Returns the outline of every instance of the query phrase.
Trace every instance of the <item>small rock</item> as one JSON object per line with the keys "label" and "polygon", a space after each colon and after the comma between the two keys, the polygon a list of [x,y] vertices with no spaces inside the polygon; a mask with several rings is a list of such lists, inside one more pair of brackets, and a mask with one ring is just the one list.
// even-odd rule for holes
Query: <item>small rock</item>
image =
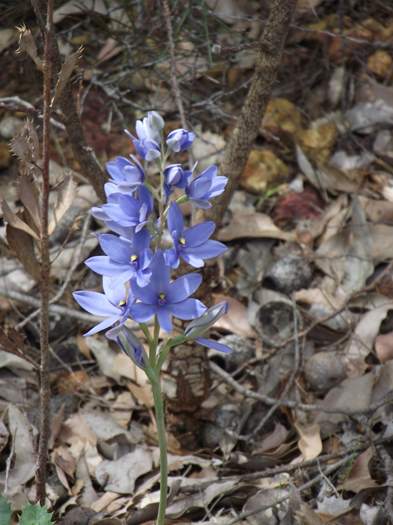
{"label": "small rock", "polygon": [[0,123],[0,136],[8,140],[12,139],[17,133],[24,123],[18,118],[13,116],[5,116]]}
{"label": "small rock", "polygon": [[311,282],[313,274],[310,264],[302,257],[295,255],[289,255],[275,261],[265,274],[263,281],[263,285],[266,287],[289,295],[293,292],[300,289],[307,288]]}
{"label": "small rock", "polygon": [[304,370],[305,378],[312,389],[319,392],[325,392],[346,378],[346,373],[345,366],[341,354],[337,352],[318,352],[308,359],[305,365]]}
{"label": "small rock", "polygon": [[96,512],[90,509],[81,507],[77,507],[70,510],[59,523],[59,525],[87,525],[93,516],[97,514]]}
{"label": "small rock", "polygon": [[240,420],[239,407],[231,404],[227,404],[223,406],[217,407],[213,415],[213,422],[206,423],[203,429],[202,435],[203,445],[208,448],[215,448],[222,445],[223,441],[227,438],[226,430],[237,431]]}
{"label": "small rock", "polygon": [[[261,336],[271,340],[276,344],[281,344],[288,339],[293,336],[294,330],[294,308],[287,302],[276,300],[267,303],[260,307],[255,316],[255,327],[257,331]],[[301,320],[298,316],[298,329],[301,325]]]}
{"label": "small rock", "polygon": [[211,351],[213,355],[217,355],[220,359],[225,361],[225,369],[228,371],[234,371],[245,362],[255,357],[255,343],[245,338],[235,334],[231,334],[223,337],[218,340],[219,343],[229,346],[232,350],[232,352],[225,354],[212,350]]}

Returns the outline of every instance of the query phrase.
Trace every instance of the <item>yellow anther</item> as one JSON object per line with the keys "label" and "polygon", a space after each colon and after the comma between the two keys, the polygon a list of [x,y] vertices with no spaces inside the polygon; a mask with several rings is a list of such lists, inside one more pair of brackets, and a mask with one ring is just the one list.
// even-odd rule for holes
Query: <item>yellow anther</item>
{"label": "yellow anther", "polygon": [[187,244],[186,243],[186,239],[183,237],[182,236],[179,240],[179,243],[183,245]]}
{"label": "yellow anther", "polygon": [[132,262],[134,262],[138,260],[138,256],[136,255],[131,255],[130,260]]}
{"label": "yellow anther", "polygon": [[161,300],[165,299],[165,295],[166,297],[165,293],[161,292],[159,295],[159,297]]}
{"label": "yellow anther", "polygon": [[121,300],[118,304],[119,307],[123,306],[127,303],[126,302],[125,300]]}

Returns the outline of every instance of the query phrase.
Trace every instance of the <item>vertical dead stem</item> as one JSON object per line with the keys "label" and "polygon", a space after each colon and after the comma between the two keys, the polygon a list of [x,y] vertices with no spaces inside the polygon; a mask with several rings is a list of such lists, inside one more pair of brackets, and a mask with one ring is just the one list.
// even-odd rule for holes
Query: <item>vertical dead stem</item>
{"label": "vertical dead stem", "polygon": [[166,26],[168,38],[169,47],[171,62],[171,75],[172,89],[176,103],[178,109],[182,127],[187,130],[187,124],[184,107],[181,95],[180,89],[177,78],[176,57],[175,47],[171,17],[170,8],[167,0],[162,0],[163,10]]}
{"label": "vertical dead stem", "polygon": [[53,19],[53,0],[47,0],[47,16],[45,32],[43,81],[43,125],[42,156],[43,160],[42,171],[41,212],[40,248],[41,260],[41,280],[40,284],[41,292],[40,325],[40,350],[41,354],[40,371],[40,431],[38,451],[37,490],[37,499],[41,505],[45,505],[46,489],[46,473],[49,435],[50,431],[50,390],[48,364],[49,352],[49,289],[50,267],[48,232],[49,180],[50,140],[50,111],[51,95],[52,61]]}
{"label": "vertical dead stem", "polygon": [[228,177],[228,184],[225,192],[217,201],[209,215],[211,219],[220,224],[226,209],[238,184],[252,146],[257,136],[262,119],[276,79],[281,60],[285,42],[289,29],[292,16],[295,10],[296,0],[270,0],[270,12],[259,42],[259,47],[253,79],[236,126],[227,145],[220,171],[224,175]]}

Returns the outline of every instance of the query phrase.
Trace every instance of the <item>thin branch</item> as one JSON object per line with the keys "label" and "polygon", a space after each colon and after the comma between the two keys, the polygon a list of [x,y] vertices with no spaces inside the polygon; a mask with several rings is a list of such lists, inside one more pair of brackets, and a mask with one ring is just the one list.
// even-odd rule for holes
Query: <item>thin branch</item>
{"label": "thin branch", "polygon": [[175,100],[179,113],[182,126],[185,129],[187,129],[187,124],[183,102],[179,85],[177,78],[176,57],[175,45],[174,41],[173,32],[170,9],[168,2],[168,0],[162,0],[163,10],[167,31],[169,47],[171,62],[171,76],[172,88]]}
{"label": "thin branch", "polygon": [[[89,232],[89,228],[91,220],[91,216],[92,215],[88,214],[85,219],[80,238],[78,243],[73,253],[72,260],[71,264],[68,270],[63,283],[61,287],[55,295],[49,302],[50,305],[57,302],[63,296],[72,277],[76,269],[80,262],[80,258],[83,247]],[[37,309],[17,325],[18,330],[24,326],[37,316],[40,312],[40,309]]]}
{"label": "thin branch", "polygon": [[41,266],[41,274],[40,285],[41,297],[40,320],[40,417],[39,428],[40,432],[38,448],[37,491],[37,500],[41,506],[45,506],[46,494],[46,473],[48,450],[48,444],[50,433],[50,394],[49,371],[49,296],[50,262],[48,227],[49,194],[50,190],[49,173],[50,151],[50,132],[52,61],[53,21],[53,0],[48,0],[47,7],[47,17],[45,34],[43,76],[43,154],[41,204],[40,244]]}
{"label": "thin branch", "polygon": [[259,48],[253,79],[236,126],[226,147],[221,167],[221,174],[228,177],[228,182],[226,190],[211,210],[209,217],[217,223],[221,223],[225,211],[239,183],[240,177],[246,164],[249,153],[257,136],[266,107],[275,83],[283,52],[285,42],[289,29],[292,16],[295,10],[296,0],[271,0],[270,5],[270,13],[260,39]]}
{"label": "thin branch", "polygon": [[[55,304],[50,304],[49,309],[49,314],[56,315],[67,316],[79,320],[88,324],[91,324],[95,322],[102,321],[102,318],[88,314],[63,306]],[[29,305],[35,308],[40,308],[40,300],[37,299],[28,294],[7,289],[7,288],[0,286],[0,296]],[[18,324],[15,328],[19,328]]]}
{"label": "thin branch", "polygon": [[209,363],[210,368],[235,390],[246,397],[248,397],[264,403],[269,406],[275,406],[277,405],[299,410],[306,412],[320,412],[334,414],[340,414],[351,417],[369,414],[374,412],[378,409],[387,404],[393,403],[393,397],[387,397],[371,405],[366,410],[341,409],[329,408],[316,404],[307,404],[285,399],[278,400],[269,396],[255,392],[244,387],[240,384],[229,374],[216,364],[213,362]]}
{"label": "thin branch", "polygon": [[[346,464],[352,460],[356,456],[357,455],[351,452],[347,456],[326,468],[325,470],[313,478],[296,489],[300,493],[307,490],[315,485],[327,476],[331,474],[337,470],[342,466]],[[258,508],[248,511],[242,513],[236,518],[228,523],[228,525],[235,525],[241,522],[251,516],[255,515],[268,509],[275,506],[282,504],[290,498],[290,494],[288,491],[288,494],[278,499],[273,503],[269,505],[264,505]]]}

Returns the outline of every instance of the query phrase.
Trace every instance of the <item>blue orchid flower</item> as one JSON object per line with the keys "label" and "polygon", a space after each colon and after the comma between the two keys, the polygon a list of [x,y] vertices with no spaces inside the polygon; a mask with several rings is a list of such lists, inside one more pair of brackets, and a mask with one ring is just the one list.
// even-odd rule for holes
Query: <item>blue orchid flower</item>
{"label": "blue orchid flower", "polygon": [[224,176],[217,176],[218,167],[213,165],[204,170],[199,176],[192,180],[186,189],[186,193],[190,201],[200,208],[207,209],[212,206],[209,200],[220,195],[224,192],[228,179]]}
{"label": "blue orchid flower", "polygon": [[200,285],[202,280],[201,274],[193,273],[187,274],[171,282],[170,279],[170,268],[165,263],[164,256],[160,250],[155,255],[150,266],[152,274],[151,279],[148,285],[144,287],[139,287],[135,280],[131,282],[131,287],[136,300],[130,309],[130,313],[133,319],[139,322],[145,322],[155,315],[162,329],[168,332],[172,331],[172,315],[183,320],[189,320],[197,318],[207,309],[199,300],[190,297]]}
{"label": "blue orchid flower", "polygon": [[104,293],[92,291],[77,291],[73,293],[73,297],[83,309],[96,316],[106,318],[83,335],[89,336],[106,329],[117,323],[120,325],[125,323],[129,315],[129,308],[133,300],[132,294],[128,293],[124,284],[119,284],[115,285],[109,277],[103,277],[103,287]]}
{"label": "blue orchid flower", "polygon": [[147,161],[151,161],[160,157],[160,150],[161,132],[164,126],[164,121],[160,115],[156,112],[152,111],[142,120],[138,120],[136,123],[136,131],[137,137],[135,137],[127,130],[125,130],[126,134],[130,137],[139,155]]}
{"label": "blue orchid flower", "polygon": [[166,198],[168,198],[172,192],[174,187],[182,189],[186,188],[189,180],[192,174],[191,170],[184,170],[180,164],[173,164],[166,167],[164,171],[164,187]]}
{"label": "blue orchid flower", "polygon": [[148,189],[144,185],[140,186],[137,192],[137,196],[128,195],[114,191],[106,183],[105,188],[108,202],[100,207],[93,207],[91,213],[96,219],[101,220],[106,223],[109,228],[123,236],[127,237],[132,235],[133,231],[138,232],[147,224],[148,218],[153,208],[153,199]]}
{"label": "blue orchid flower", "polygon": [[120,156],[106,163],[106,168],[111,178],[111,182],[107,184],[114,184],[115,186],[111,187],[111,193],[117,190],[123,193],[128,193],[133,191],[144,182],[145,176],[144,171],[138,160],[132,156],[133,162],[124,157]]}
{"label": "blue orchid flower", "polygon": [[225,252],[228,248],[223,244],[214,240],[209,240],[215,229],[215,224],[211,221],[205,222],[186,229],[184,225],[183,215],[179,206],[174,201],[169,208],[168,217],[168,226],[174,245],[172,249],[169,249],[164,252],[165,259],[168,265],[174,268],[178,267],[180,262],[180,258],[193,267],[199,268],[204,266],[204,260],[218,256]]}
{"label": "blue orchid flower", "polygon": [[166,142],[168,146],[172,151],[177,153],[183,151],[187,150],[192,144],[195,138],[195,134],[194,133],[181,128],[179,128],[169,133]]}
{"label": "blue orchid flower", "polygon": [[112,277],[114,283],[124,283],[132,278],[136,279],[137,284],[142,287],[147,285],[150,281],[151,273],[149,266],[153,256],[153,253],[149,246],[151,238],[146,229],[134,234],[131,240],[126,239],[110,234],[100,234],[99,239],[100,245],[106,256],[92,256],[84,262],[91,269],[101,275]]}

